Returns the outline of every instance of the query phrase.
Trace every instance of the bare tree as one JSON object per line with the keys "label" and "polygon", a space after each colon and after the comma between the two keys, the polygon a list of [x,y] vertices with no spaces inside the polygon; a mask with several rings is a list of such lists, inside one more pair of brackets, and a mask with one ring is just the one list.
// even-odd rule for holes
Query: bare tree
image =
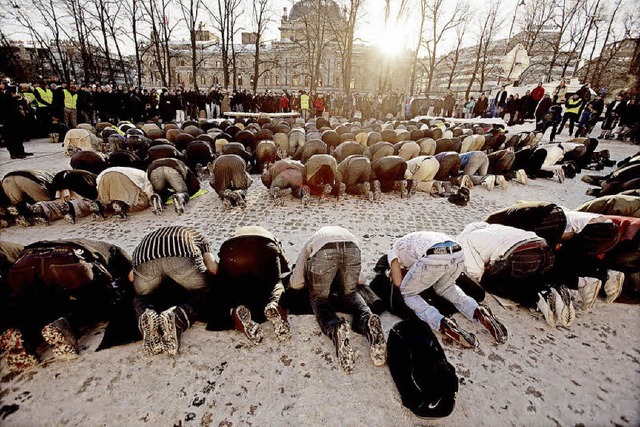
{"label": "bare tree", "polygon": [[462,16],[459,24],[456,28],[456,43],[454,49],[444,58],[446,66],[450,69],[447,86],[447,89],[450,89],[456,74],[456,72],[459,61],[463,43],[469,27],[470,8],[466,8],[466,13]]}
{"label": "bare tree", "polygon": [[483,17],[480,26],[480,32],[478,35],[478,43],[475,49],[476,53],[475,56],[474,67],[465,92],[465,99],[468,99],[472,87],[474,83],[478,82],[480,91],[484,91],[484,84],[487,71],[486,67],[490,49],[494,45],[494,41],[498,27],[501,25],[502,21],[499,17],[499,12],[502,4],[500,0],[492,1],[489,8]]}
{"label": "bare tree", "polygon": [[199,65],[202,58],[198,62],[197,55],[197,37],[199,13],[200,13],[202,6],[201,0],[178,0],[178,6],[181,12],[190,37],[192,80],[193,78],[193,87],[198,90],[197,78],[196,78]]}
{"label": "bare tree", "polygon": [[128,26],[132,29],[130,33],[125,31],[125,35],[130,35],[131,40],[133,41],[135,53],[136,62],[137,86],[142,86],[142,64],[139,35],[138,33],[139,25],[139,20],[141,17],[141,5],[140,7],[141,0],[126,0],[123,4],[125,18],[126,17]]}
{"label": "bare tree", "polygon": [[461,1],[457,1],[452,8],[446,0],[432,0],[427,2],[425,10],[428,35],[425,41],[428,57],[427,67],[428,79],[426,89],[427,93],[431,92],[432,85],[436,67],[438,62],[438,49],[441,45],[444,36],[462,22],[467,13],[468,5]]}
{"label": "bare tree", "polygon": [[342,85],[343,92],[347,95],[351,92],[352,69],[355,35],[355,30],[362,13],[361,8],[365,0],[347,0],[342,5],[344,22],[332,20],[329,21],[340,54]]}
{"label": "bare tree", "polygon": [[554,13],[551,20],[556,27],[557,33],[552,43],[551,50],[551,59],[549,63],[549,67],[547,73],[547,81],[551,81],[554,69],[559,60],[562,53],[562,49],[567,42],[565,35],[568,34],[574,20],[578,16],[582,3],[586,0],[556,0],[554,7]]}
{"label": "bare tree", "polygon": [[273,60],[264,61],[261,57],[261,50],[263,42],[263,37],[268,25],[273,22],[273,11],[268,8],[269,0],[254,0],[252,4],[252,14],[255,31],[253,33],[254,41],[253,76],[252,88],[254,92],[257,92],[258,83],[260,78],[276,66],[277,62]]}
{"label": "bare tree", "polygon": [[163,86],[170,87],[172,82],[171,67],[171,62],[172,54],[170,46],[171,35],[181,20],[177,20],[173,24],[169,21],[171,0],[147,0],[142,3],[144,11],[144,16],[148,21],[151,28],[151,36],[149,44],[145,50],[151,50],[154,63],[157,69]]}
{"label": "bare tree", "polygon": [[228,89],[233,76],[233,87],[235,91],[237,82],[235,66],[235,49],[233,44],[235,36],[240,29],[237,24],[238,18],[243,11],[241,0],[215,0],[213,6],[208,6],[207,9],[214,23],[214,26],[220,35],[220,46],[223,71],[224,86]]}

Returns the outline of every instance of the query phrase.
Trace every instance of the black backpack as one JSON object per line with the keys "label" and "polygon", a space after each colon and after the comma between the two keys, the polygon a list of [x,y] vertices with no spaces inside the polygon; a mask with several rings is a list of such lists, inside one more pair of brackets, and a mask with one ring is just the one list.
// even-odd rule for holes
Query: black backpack
{"label": "black backpack", "polygon": [[431,329],[426,323],[416,319],[408,319],[398,323],[391,329],[387,343],[387,361],[391,374],[400,394],[404,406],[411,410],[415,415],[421,418],[438,418],[445,417],[451,414],[454,408],[458,386],[458,379],[455,372],[455,368],[447,361],[444,351]]}

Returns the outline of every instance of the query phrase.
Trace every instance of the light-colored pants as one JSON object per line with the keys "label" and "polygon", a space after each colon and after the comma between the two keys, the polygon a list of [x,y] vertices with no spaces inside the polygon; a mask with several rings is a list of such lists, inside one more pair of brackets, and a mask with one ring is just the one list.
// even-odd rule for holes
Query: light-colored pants
{"label": "light-colored pants", "polygon": [[417,191],[430,192],[433,184],[433,179],[439,170],[440,164],[436,158],[431,156],[420,156],[407,161],[407,170],[405,173],[405,179],[412,179],[418,182]]}
{"label": "light-colored pants", "polygon": [[176,193],[183,193],[188,195],[187,185],[178,171],[168,166],[162,166],[151,171],[149,178],[155,192],[160,193],[168,189],[172,189]]}
{"label": "light-colored pants", "polygon": [[469,176],[473,184],[476,185],[480,184],[485,178],[487,174],[489,166],[489,161],[488,156],[483,152],[477,151],[471,153],[465,166],[463,170],[463,174]]}
{"label": "light-colored pants", "polygon": [[455,281],[464,269],[464,255],[462,250],[451,254],[436,254],[424,256],[413,265],[403,280],[399,290],[407,306],[413,310],[419,318],[428,324],[434,330],[439,330],[441,321],[444,316],[434,307],[427,303],[419,294],[430,287],[440,296],[451,302],[466,318],[472,319],[478,304],[475,300],[467,295],[456,285]]}
{"label": "light-colored pants", "polygon": [[185,111],[183,110],[176,110],[176,123],[181,123],[185,121]]}
{"label": "light-colored pants", "polygon": [[2,189],[9,199],[11,204],[15,205],[26,200],[26,198],[30,198],[35,202],[50,200],[52,199],[47,189],[41,184],[33,180],[23,176],[17,175],[6,176],[2,181]]}
{"label": "light-colored pants", "polygon": [[186,290],[193,291],[205,289],[208,285],[206,273],[200,269],[193,258],[187,257],[164,257],[145,262],[134,267],[134,287],[137,295],[149,295],[159,288],[162,283],[166,278],[170,278]]}

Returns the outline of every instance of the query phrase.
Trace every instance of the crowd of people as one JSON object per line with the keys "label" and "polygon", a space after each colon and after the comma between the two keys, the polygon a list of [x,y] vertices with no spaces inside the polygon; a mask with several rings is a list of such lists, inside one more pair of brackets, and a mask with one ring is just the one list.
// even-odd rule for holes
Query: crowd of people
{"label": "crowd of people", "polygon": [[[508,329],[483,302],[486,291],[541,311],[548,325],[571,327],[579,307],[588,312],[600,295],[609,303],[629,293],[636,298],[640,276],[639,154],[623,161],[610,175],[588,177],[589,182],[602,187],[593,193],[600,198],[572,210],[549,202],[521,203],[493,213],[483,221],[471,223],[456,237],[432,229],[408,234],[396,240],[375,266],[376,276],[369,285],[361,280],[361,242],[348,229],[324,226],[308,238],[292,266],[277,236],[259,226],[240,227],[215,251],[198,230],[186,227],[164,227],[145,235],[131,255],[109,242],[75,239],[36,242],[25,247],[0,241],[0,278],[3,291],[0,345],[12,370],[23,370],[38,363],[35,348],[42,338],[59,358],[77,358],[79,328],[97,320],[112,320],[100,348],[141,340],[144,353],[178,355],[181,335],[197,320],[206,321],[210,330],[237,329],[254,345],[264,341],[263,322],[270,321],[279,340],[293,339],[287,313],[315,313],[321,332],[333,341],[339,366],[347,373],[353,372],[356,360],[349,329],[366,337],[372,362],[376,367],[388,363],[398,387],[407,383],[406,360],[396,356],[407,341],[386,339],[379,316],[385,309],[425,328],[412,331],[424,337],[434,331],[467,348],[477,347],[478,337],[452,316],[458,311],[472,324],[476,322],[499,344],[508,341]],[[474,187],[507,190],[510,182],[526,186],[528,179],[547,178],[562,183],[587,168],[599,170],[614,165],[606,151],[596,151],[598,139],[578,138],[560,144],[542,143],[542,131],[507,134],[503,126],[481,122],[456,125],[443,119],[400,120],[326,118],[317,112],[321,104],[302,91],[300,110],[315,108],[315,117],[271,119],[266,116],[219,121],[182,119],[181,123],[159,121],[157,116],[142,122],[81,122],[67,132],[63,143],[72,168],[53,174],[43,170],[19,169],[3,175],[0,187],[0,226],[31,226],[63,219],[73,223],[85,216],[127,219],[130,213],[150,208],[160,216],[169,201],[178,215],[190,214],[187,204],[208,183],[226,209],[246,208],[246,194],[256,173],[276,206],[282,205],[288,192],[306,206],[313,197],[324,199],[354,196],[373,203],[385,192],[408,197],[446,197],[451,203],[465,207]],[[451,413],[455,392],[445,400],[438,394],[416,400],[414,410],[422,415]],[[336,311],[353,313],[351,326]],[[430,351],[447,360],[435,343]],[[450,373],[448,364],[436,365]]]}

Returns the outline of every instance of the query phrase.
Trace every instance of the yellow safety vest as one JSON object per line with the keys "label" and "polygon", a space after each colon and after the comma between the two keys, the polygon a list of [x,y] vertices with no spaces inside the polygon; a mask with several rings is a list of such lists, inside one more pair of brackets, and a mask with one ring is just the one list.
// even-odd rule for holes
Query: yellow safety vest
{"label": "yellow safety vest", "polygon": [[71,94],[71,92],[65,89],[64,92],[64,104],[65,108],[70,109],[76,109],[77,96],[77,92],[76,94]]}
{"label": "yellow safety vest", "polygon": [[308,95],[304,94],[300,96],[301,108],[302,109],[309,109],[309,101],[310,99]]}
{"label": "yellow safety vest", "polygon": [[24,92],[23,95],[30,107],[36,100],[35,95],[31,92]]}
{"label": "yellow safety vest", "polygon": [[40,87],[36,87],[35,91],[36,90],[44,102],[48,103],[48,105],[40,102],[39,100],[38,103],[38,107],[45,107],[50,106],[53,100],[53,94],[51,90],[47,88],[48,89],[43,89]]}
{"label": "yellow safety vest", "polygon": [[567,107],[566,105],[565,113],[572,113],[576,114],[579,112],[582,101],[581,99],[574,100],[570,98],[567,102]]}

